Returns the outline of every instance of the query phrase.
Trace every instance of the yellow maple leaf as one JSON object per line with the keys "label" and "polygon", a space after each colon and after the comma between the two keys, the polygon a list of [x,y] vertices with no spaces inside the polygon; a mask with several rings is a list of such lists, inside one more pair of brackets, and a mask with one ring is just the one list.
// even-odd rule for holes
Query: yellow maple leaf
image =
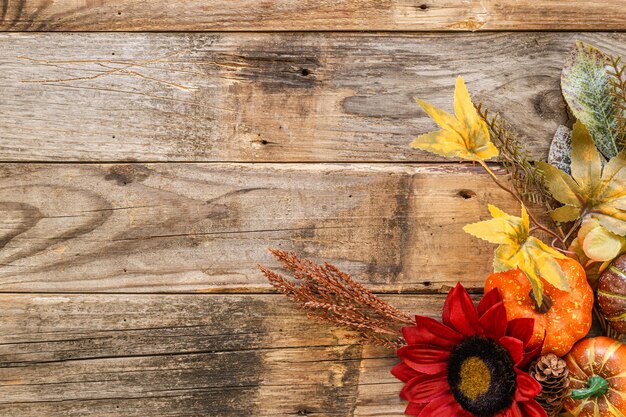
{"label": "yellow maple leaf", "polygon": [[444,157],[457,157],[468,160],[481,161],[497,156],[499,152],[495,145],[491,142],[487,125],[483,118],[478,113],[471,100],[470,96],[463,79],[459,76],[456,81],[454,97],[454,115],[437,108],[422,100],[415,99],[422,109],[443,129],[418,136],[411,144],[411,147],[434,153]]}
{"label": "yellow maple leaf", "polygon": [[571,176],[546,162],[538,162],[537,165],[544,175],[546,186],[553,197],[564,205],[551,212],[552,219],[561,222],[570,222],[580,218],[584,221],[589,218],[596,218],[603,227],[613,234],[620,236],[626,236],[626,153],[622,152],[610,159],[602,169],[602,158],[594,143],[593,139],[586,128],[581,122],[577,121],[572,132]]}
{"label": "yellow maple leaf", "polygon": [[541,278],[558,288],[565,291],[569,291],[569,284],[567,280],[555,258],[562,259],[566,257],[537,238],[530,235],[530,223],[528,213],[523,205],[521,217],[511,216],[493,205],[489,205],[489,210],[493,218],[488,220],[466,225],[463,230],[468,233],[483,240],[501,245],[496,249],[493,266],[496,272],[500,272],[518,268],[525,273],[531,284],[535,299],[540,306],[543,296],[543,284]]}

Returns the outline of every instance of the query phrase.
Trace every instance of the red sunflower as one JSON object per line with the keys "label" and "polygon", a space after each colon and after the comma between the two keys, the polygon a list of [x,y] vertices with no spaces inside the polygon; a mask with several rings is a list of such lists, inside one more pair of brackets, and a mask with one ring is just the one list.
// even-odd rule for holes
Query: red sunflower
{"label": "red sunflower", "polygon": [[486,293],[476,308],[463,285],[459,284],[449,292],[443,308],[443,324],[427,317],[416,316],[416,325],[402,328],[407,345],[399,349],[397,353],[402,362],[393,368],[392,374],[405,383],[400,396],[409,402],[405,413],[412,416],[429,417],[547,417],[546,412],[534,399],[539,393],[542,386],[521,369],[540,353],[541,346],[531,349],[527,346],[533,334],[534,320],[525,318],[508,321],[505,308],[496,289]]}

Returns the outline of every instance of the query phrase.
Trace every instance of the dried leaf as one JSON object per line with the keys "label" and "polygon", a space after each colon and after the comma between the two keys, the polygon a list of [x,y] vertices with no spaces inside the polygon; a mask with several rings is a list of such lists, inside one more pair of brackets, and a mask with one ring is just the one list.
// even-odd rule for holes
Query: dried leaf
{"label": "dried leaf", "polygon": [[566,127],[567,126],[560,125],[557,129],[550,146],[548,157],[548,163],[567,173],[571,173],[570,169],[571,159],[571,130]]}
{"label": "dried leaf", "polygon": [[561,77],[561,84],[563,95],[575,117],[581,121],[589,130],[598,148],[607,159],[616,156],[620,150],[619,141],[617,111],[611,91],[610,76],[605,67],[608,63],[607,57],[600,51],[579,41],[576,44],[563,69]]}
{"label": "dried leaf", "polygon": [[443,129],[418,136],[411,144],[412,147],[430,152],[446,157],[456,157],[472,161],[486,160],[498,155],[498,150],[490,140],[488,128],[484,120],[479,115],[471,100],[469,93],[462,78],[458,77],[456,82],[454,100],[455,116],[437,108],[422,100],[416,100],[422,109]]}
{"label": "dried leaf", "polygon": [[463,230],[476,237],[500,245],[495,251],[494,270],[498,272],[518,268],[525,273],[531,284],[535,298],[540,305],[542,301],[543,285],[541,278],[563,291],[569,291],[569,285],[559,265],[555,260],[565,258],[563,254],[548,246],[538,239],[530,235],[530,225],[528,213],[522,205],[522,217],[511,216],[491,204],[488,209],[492,215],[493,219],[466,225]]}
{"label": "dried leaf", "polygon": [[572,162],[571,167],[572,177],[548,164],[540,162],[536,165],[543,171],[546,185],[553,197],[565,205],[551,213],[554,220],[561,221],[573,221],[576,213],[584,220],[589,217],[596,218],[607,229],[613,233],[622,236],[626,235],[626,153],[622,152],[613,158],[602,168],[602,157],[596,148],[591,137],[582,123],[576,122],[572,137]]}

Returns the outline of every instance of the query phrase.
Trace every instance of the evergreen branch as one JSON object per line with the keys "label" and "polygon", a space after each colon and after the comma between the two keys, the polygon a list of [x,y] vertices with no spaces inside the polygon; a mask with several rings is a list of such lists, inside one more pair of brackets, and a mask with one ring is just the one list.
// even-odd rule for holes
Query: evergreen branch
{"label": "evergreen branch", "polygon": [[272,286],[297,303],[299,307],[308,312],[309,317],[316,320],[337,325],[357,332],[362,342],[384,346],[396,349],[404,344],[400,328],[414,323],[411,317],[383,301],[353,279],[350,275],[327,263],[317,264],[309,260],[299,258],[295,253],[274,249],[269,250],[279,260],[285,269],[292,272],[296,281],[291,281],[265,267],[259,267]]}
{"label": "evergreen branch", "polygon": [[489,111],[480,104],[477,108],[478,113],[486,122],[490,132],[491,139],[500,152],[500,161],[509,174],[514,187],[520,198],[527,204],[543,204],[549,211],[553,209],[554,201],[543,185],[543,177],[540,171],[530,162],[530,158],[527,151],[524,147],[516,133],[509,129],[502,117],[497,113],[491,115]]}

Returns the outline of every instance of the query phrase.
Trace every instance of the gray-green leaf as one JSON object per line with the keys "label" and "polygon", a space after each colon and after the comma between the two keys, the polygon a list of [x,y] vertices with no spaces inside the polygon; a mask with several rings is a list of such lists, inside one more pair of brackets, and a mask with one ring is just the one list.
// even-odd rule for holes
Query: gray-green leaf
{"label": "gray-green leaf", "polygon": [[618,137],[618,124],[616,116],[617,109],[614,105],[613,98],[610,92],[610,78],[606,66],[606,56],[600,51],[591,46],[578,41],[563,69],[561,77],[561,84],[563,95],[575,117],[585,125],[591,134],[599,150],[607,159],[613,157],[619,152]]}

